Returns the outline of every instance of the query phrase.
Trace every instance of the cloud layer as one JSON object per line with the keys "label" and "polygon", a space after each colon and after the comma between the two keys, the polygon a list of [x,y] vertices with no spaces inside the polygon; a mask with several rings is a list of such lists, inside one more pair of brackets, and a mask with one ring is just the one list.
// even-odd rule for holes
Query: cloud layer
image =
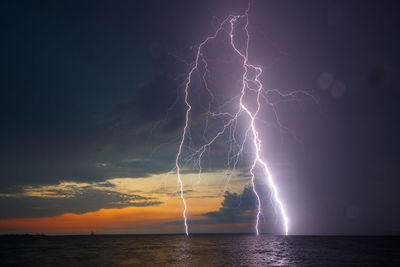
{"label": "cloud layer", "polygon": [[106,209],[133,207],[140,207],[158,205],[162,203],[156,199],[135,194],[123,193],[114,191],[112,183],[101,183],[89,185],[69,184],[60,184],[59,186],[43,187],[32,187],[26,188],[17,194],[0,195],[0,219],[15,218],[50,217],[66,213],[73,213],[80,214],[105,208]]}

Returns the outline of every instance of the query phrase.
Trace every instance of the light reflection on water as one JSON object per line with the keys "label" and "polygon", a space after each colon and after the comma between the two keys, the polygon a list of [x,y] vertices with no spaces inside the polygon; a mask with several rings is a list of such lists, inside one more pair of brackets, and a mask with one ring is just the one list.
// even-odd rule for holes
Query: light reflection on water
{"label": "light reflection on water", "polygon": [[68,236],[52,237],[28,236],[0,237],[0,265],[49,266],[190,266],[352,266],[356,265],[361,266],[400,266],[400,238],[392,237],[321,237],[250,235],[195,235],[187,237],[182,235],[165,235],[129,236]]}

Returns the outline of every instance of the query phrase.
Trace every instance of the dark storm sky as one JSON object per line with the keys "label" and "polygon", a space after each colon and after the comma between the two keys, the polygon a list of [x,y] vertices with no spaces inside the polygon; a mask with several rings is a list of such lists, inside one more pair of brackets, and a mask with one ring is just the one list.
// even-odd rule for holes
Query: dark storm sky
{"label": "dark storm sky", "polygon": [[[177,137],[182,128],[183,112],[181,86],[188,67],[184,62],[194,60],[193,47],[214,30],[213,17],[222,18],[231,12],[241,11],[248,5],[245,1],[58,1],[1,1],[0,6],[1,55],[0,102],[1,125],[0,194],[17,192],[22,185],[56,184],[60,181],[101,181],[114,177],[141,177],[170,170],[174,165],[172,157],[176,151],[176,142],[151,152],[162,143]],[[266,1],[252,1],[250,17],[251,48],[250,59],[265,69],[267,86],[289,90],[302,89],[311,91],[320,104],[307,103],[301,116],[286,111],[289,124],[302,140],[304,150],[286,147],[283,157],[291,163],[296,173],[296,189],[290,201],[300,203],[297,209],[290,209],[293,233],[330,234],[400,234],[400,143],[399,139],[400,107],[398,103],[400,95],[400,27],[397,1]],[[337,87],[321,90],[317,80],[329,73]],[[8,202],[0,204],[2,210],[13,204]],[[164,121],[168,109],[175,101],[175,105]]]}

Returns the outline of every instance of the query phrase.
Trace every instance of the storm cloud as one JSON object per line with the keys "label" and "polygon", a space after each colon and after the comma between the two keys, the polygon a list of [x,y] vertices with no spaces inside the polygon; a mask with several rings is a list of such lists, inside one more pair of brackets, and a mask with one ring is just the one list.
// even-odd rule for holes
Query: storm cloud
{"label": "storm cloud", "polygon": [[68,185],[58,189],[41,189],[40,187],[31,189],[31,191],[26,193],[37,193],[37,196],[23,195],[12,195],[0,196],[0,219],[20,218],[50,217],[66,213],[84,214],[83,213],[96,211],[100,209],[124,208],[129,207],[141,207],[157,205],[163,203],[151,197],[146,197],[135,194],[120,193],[111,189],[102,189],[102,187],[113,188],[109,184],[101,183],[97,186],[84,186]]}
{"label": "storm cloud", "polygon": [[207,212],[203,215],[209,218],[209,223],[215,223],[222,222],[226,223],[247,222],[254,221],[256,216],[257,200],[254,193],[250,187],[246,187],[240,194],[234,193],[227,191],[225,192],[224,199],[218,211]]}

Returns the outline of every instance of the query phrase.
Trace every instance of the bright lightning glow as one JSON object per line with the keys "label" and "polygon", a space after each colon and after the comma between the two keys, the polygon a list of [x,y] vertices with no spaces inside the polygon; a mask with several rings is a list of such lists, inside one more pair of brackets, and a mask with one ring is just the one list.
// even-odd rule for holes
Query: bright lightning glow
{"label": "bright lightning glow", "polygon": [[[210,111],[211,103],[208,107],[208,116],[217,117],[228,117],[229,119],[218,132],[197,150],[191,154],[190,159],[198,156],[199,180],[201,172],[201,160],[204,153],[213,143],[229,129],[234,132],[236,128],[239,116],[247,116],[248,122],[244,139],[239,146],[238,152],[233,154],[233,169],[235,169],[240,154],[243,152],[244,144],[247,140],[251,140],[255,153],[250,170],[252,187],[257,200],[258,208],[255,229],[256,234],[259,235],[259,222],[261,214],[261,200],[255,185],[255,168],[258,166],[262,168],[266,182],[272,193],[273,198],[279,209],[282,218],[285,234],[288,235],[289,231],[289,222],[284,205],[279,196],[278,189],[270,172],[267,164],[262,158],[260,154],[262,145],[256,125],[256,121],[263,100],[269,105],[274,106],[268,101],[267,94],[272,92],[284,97],[289,96],[294,97],[295,92],[285,95],[276,90],[265,90],[259,78],[262,73],[262,68],[258,66],[253,65],[248,62],[248,53],[250,38],[248,27],[248,18],[249,6],[243,15],[230,15],[220,23],[214,35],[208,37],[198,46],[194,63],[188,74],[184,89],[186,110],[185,117],[185,122],[175,162],[175,168],[177,175],[181,199],[184,206],[183,215],[185,231],[186,235],[189,235],[187,216],[188,207],[184,195],[184,189],[181,174],[181,160],[183,147],[190,127],[190,118],[192,106],[189,100],[189,91],[192,81],[193,72],[199,71],[199,66],[203,65],[205,69],[202,78],[204,84],[212,100],[215,98],[206,82],[205,76],[208,71],[208,67],[207,62],[202,53],[204,48],[210,41],[214,39],[229,25],[228,35],[231,47],[236,54],[241,58],[243,71],[241,91],[238,97],[237,108],[235,114],[225,113],[215,113]],[[244,30],[246,37],[246,45],[243,53],[238,47],[235,41],[234,29],[238,20],[245,20]],[[244,102],[244,97],[247,92],[251,92],[256,94],[256,109],[252,112],[250,107]],[[274,108],[275,117],[279,126],[283,127],[280,123]],[[235,137],[231,134],[231,141],[237,143]],[[231,154],[232,147],[230,148],[229,155]],[[207,116],[206,127],[208,123],[208,118]]]}

